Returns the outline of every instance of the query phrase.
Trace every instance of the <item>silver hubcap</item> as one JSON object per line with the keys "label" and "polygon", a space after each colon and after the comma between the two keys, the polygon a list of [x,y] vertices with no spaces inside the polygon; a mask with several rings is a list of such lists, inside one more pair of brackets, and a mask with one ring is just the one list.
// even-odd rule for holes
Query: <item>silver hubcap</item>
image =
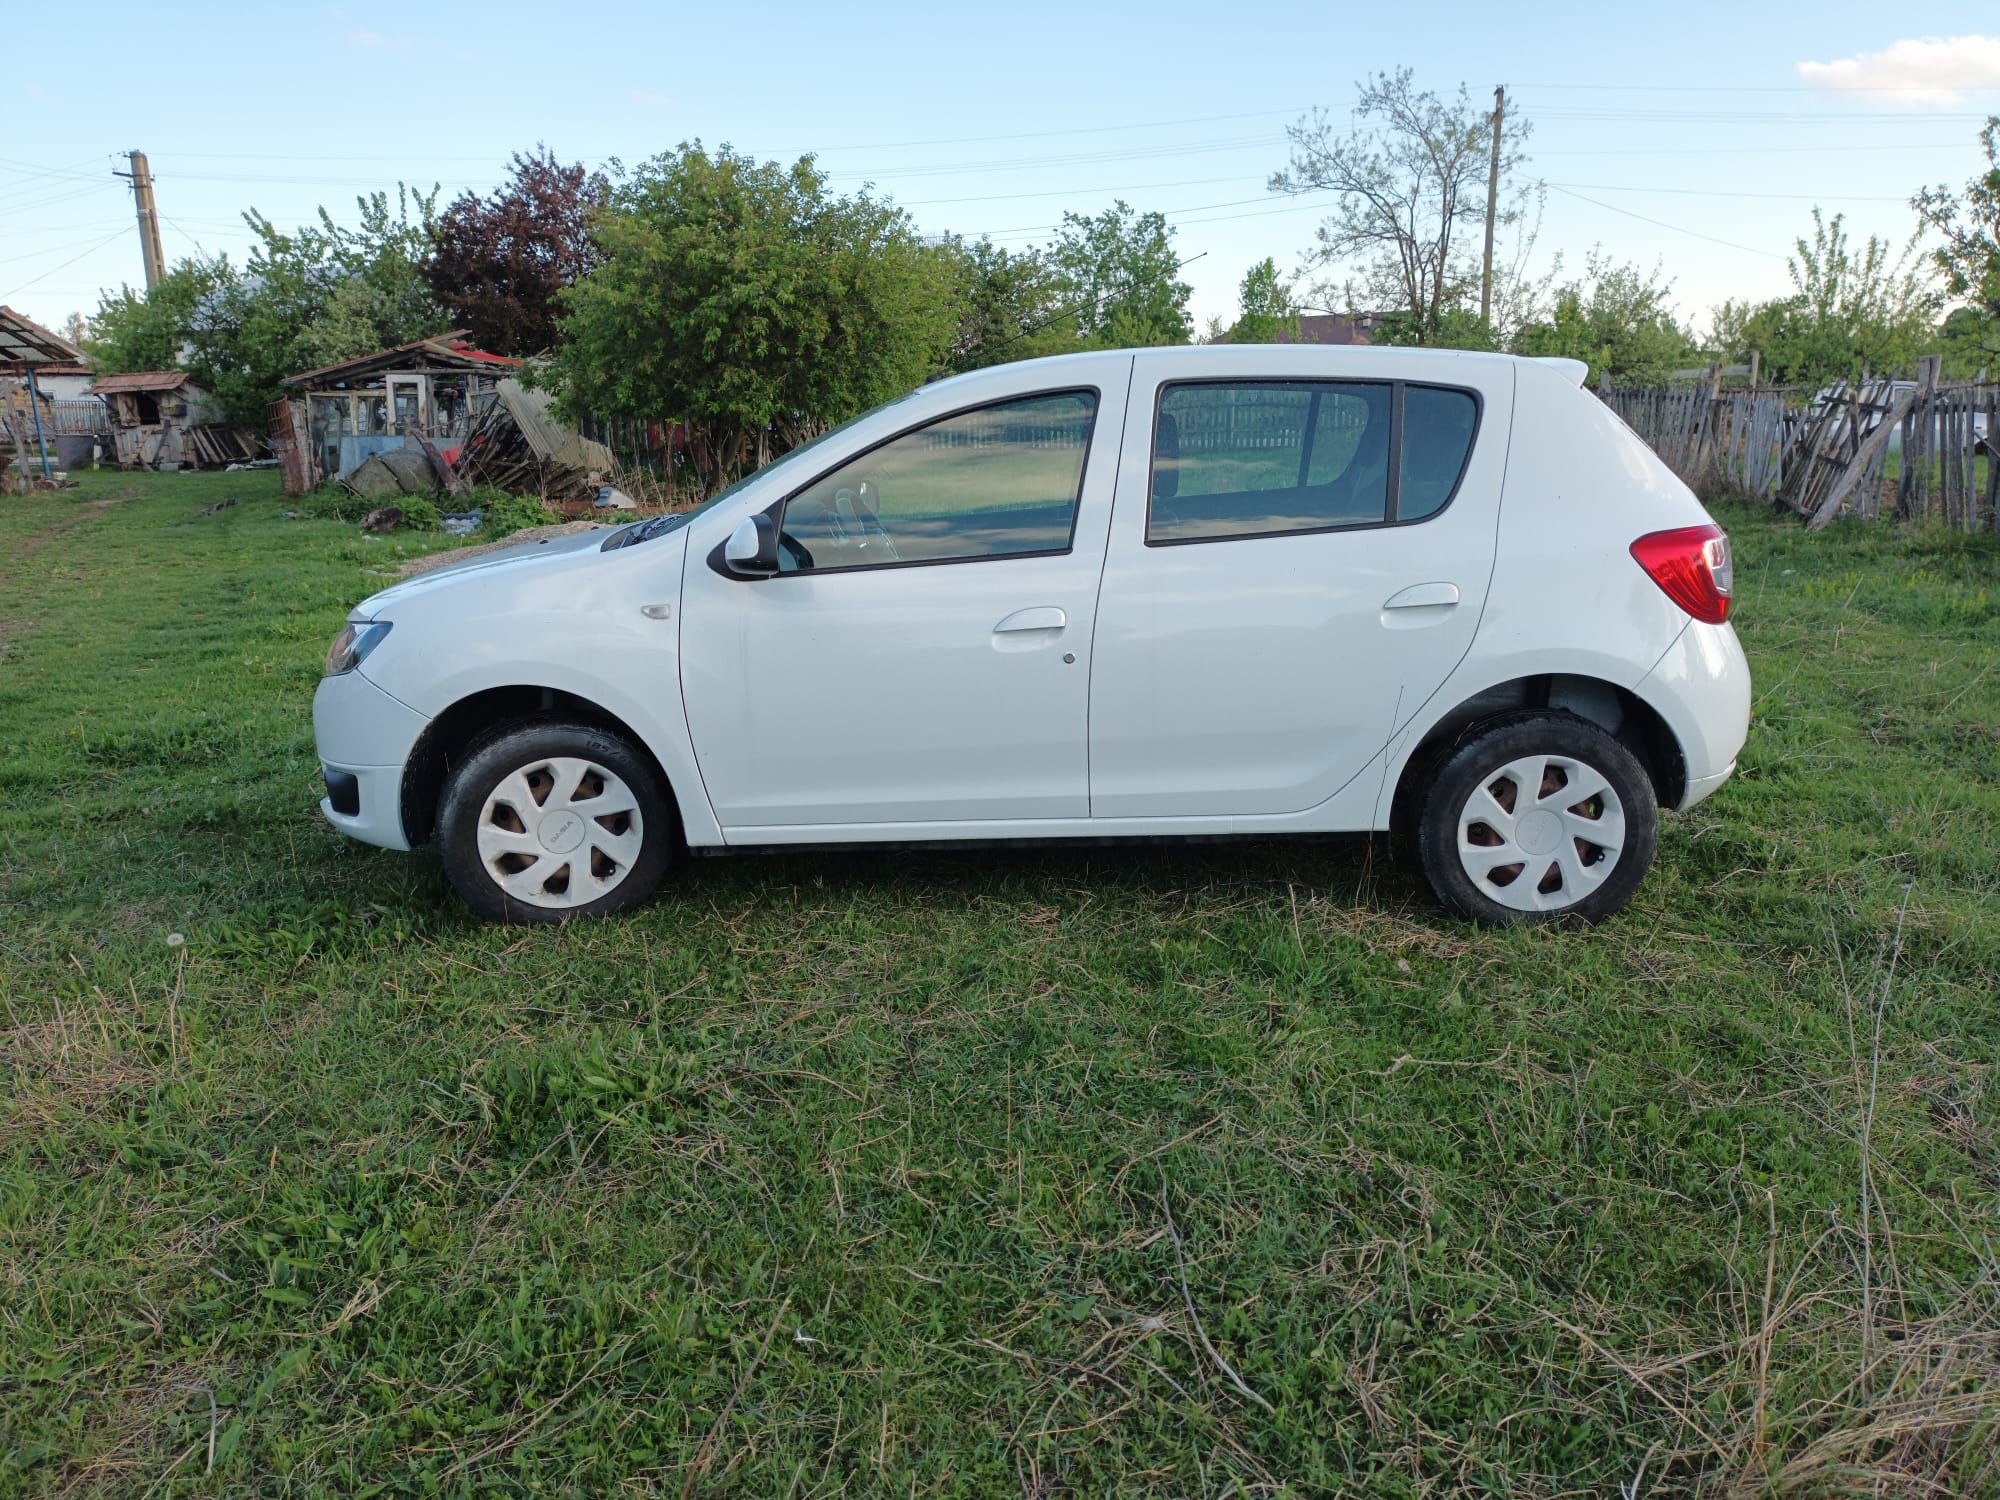
{"label": "silver hubcap", "polygon": [[1468,797],[1458,820],[1458,857],[1476,889],[1500,904],[1519,911],[1544,912],[1568,908],[1598,889],[1616,866],[1627,832],[1622,804],[1605,776],[1584,762],[1559,755],[1531,755],[1510,762],[1490,774]]}
{"label": "silver hubcap", "polygon": [[584,905],[614,890],[625,879],[643,847],[643,826],[636,796],[617,775],[595,762],[571,756],[533,762],[504,777],[487,798],[479,818],[477,845],[483,866],[510,899],[541,908],[562,909]]}

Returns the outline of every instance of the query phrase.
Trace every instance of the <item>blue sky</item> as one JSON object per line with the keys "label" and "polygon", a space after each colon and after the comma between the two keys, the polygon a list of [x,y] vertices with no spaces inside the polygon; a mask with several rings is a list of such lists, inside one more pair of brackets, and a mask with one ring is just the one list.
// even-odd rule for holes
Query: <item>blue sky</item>
{"label": "blue sky", "polygon": [[2000,12],[1985,4],[1656,7],[1326,4],[944,5],[697,7],[630,3],[239,6],[195,3],[177,9],[99,3],[88,44],[74,10],[9,6],[4,29],[9,55],[36,62],[0,78],[0,299],[49,324],[95,306],[99,288],[142,280],[122,152],[150,153],[169,260],[199,247],[240,252],[249,240],[236,215],[252,204],[284,225],[309,217],[320,202],[347,217],[357,191],[402,181],[486,190],[512,150],[544,141],[564,158],[637,160],[691,138],[785,159],[813,151],[843,189],[871,182],[908,208],[926,231],[988,232],[1011,246],[1045,239],[1064,210],[1094,212],[1117,198],[1170,215],[1199,320],[1232,314],[1242,271],[1266,254],[1295,271],[1323,208],[1266,194],[1265,177],[1286,162],[1285,126],[1314,105],[1344,117],[1360,76],[1405,64],[1440,91],[1465,84],[1484,102],[1500,82],[1534,126],[1528,171],[1550,183],[1537,254],[1577,267],[1594,244],[1617,258],[1664,266],[1682,311],[1703,327],[1715,301],[1784,291],[1786,253],[1816,202],[1900,243],[1914,226],[1905,200],[1922,183],[1960,183],[1977,168],[1980,119],[2000,109]]}

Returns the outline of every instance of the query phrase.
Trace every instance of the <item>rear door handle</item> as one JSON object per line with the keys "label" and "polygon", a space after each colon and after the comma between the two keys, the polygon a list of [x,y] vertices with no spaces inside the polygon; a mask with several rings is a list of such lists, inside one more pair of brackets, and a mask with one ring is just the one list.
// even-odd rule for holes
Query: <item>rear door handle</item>
{"label": "rear door handle", "polygon": [[993,629],[995,634],[1033,631],[1060,630],[1067,626],[1066,612],[1059,607],[1045,606],[1027,608],[1014,612],[997,623]]}
{"label": "rear door handle", "polygon": [[1446,582],[1431,582],[1408,587],[1391,596],[1382,607],[1388,610],[1454,606],[1460,602],[1460,593],[1457,585]]}

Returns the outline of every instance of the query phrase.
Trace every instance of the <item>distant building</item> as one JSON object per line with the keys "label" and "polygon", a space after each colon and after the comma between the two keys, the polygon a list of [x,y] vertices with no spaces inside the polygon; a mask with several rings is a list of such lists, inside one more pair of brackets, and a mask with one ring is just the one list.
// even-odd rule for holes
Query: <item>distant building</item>
{"label": "distant building", "polygon": [[[297,410],[273,411],[273,435],[283,461],[292,452],[288,474],[304,490],[326,478],[345,478],[371,455],[427,440],[450,448],[469,433],[474,419],[492,402],[498,381],[519,373],[522,361],[473,348],[465,330],[457,330],[289,376],[283,382],[304,405],[302,425]],[[303,425],[305,439],[301,443],[294,428]]]}
{"label": "distant building", "polygon": [[120,467],[172,469],[199,466],[208,456],[197,447],[194,429],[218,420],[214,397],[183,371],[123,372],[94,380],[90,391],[109,407],[113,453]]}
{"label": "distant building", "polygon": [[97,435],[106,426],[102,405],[82,398],[90,380],[89,369],[76,345],[9,308],[0,306],[0,468],[19,461],[24,470],[36,468],[45,460],[53,470],[89,461]]}

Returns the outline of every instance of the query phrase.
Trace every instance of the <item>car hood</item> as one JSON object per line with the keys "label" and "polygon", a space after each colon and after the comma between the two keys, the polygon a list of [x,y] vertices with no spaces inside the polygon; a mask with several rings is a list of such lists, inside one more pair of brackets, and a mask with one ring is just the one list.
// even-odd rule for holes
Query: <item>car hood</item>
{"label": "car hood", "polygon": [[482,583],[499,571],[540,570],[583,553],[599,550],[613,528],[600,526],[583,531],[510,546],[441,565],[367,597],[350,612],[350,621],[373,620],[380,612],[412,599],[458,586],[477,575]]}

